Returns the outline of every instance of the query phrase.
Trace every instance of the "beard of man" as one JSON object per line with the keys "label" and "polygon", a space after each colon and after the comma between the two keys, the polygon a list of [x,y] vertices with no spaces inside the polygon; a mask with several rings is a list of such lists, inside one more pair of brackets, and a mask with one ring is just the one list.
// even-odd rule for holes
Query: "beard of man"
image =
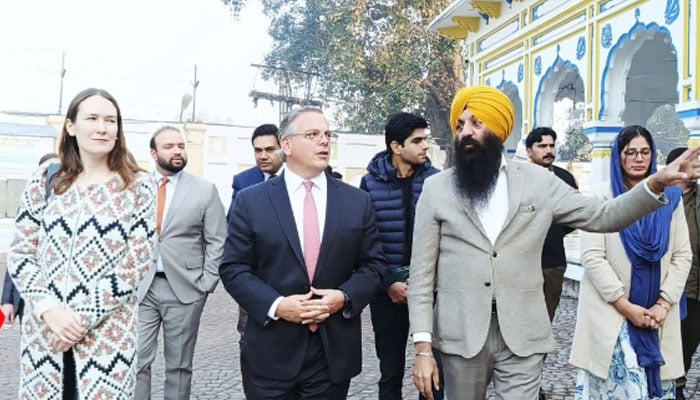
{"label": "beard of man", "polygon": [[[497,181],[503,150],[503,145],[498,137],[488,132],[482,144],[472,137],[464,137],[460,140],[455,138],[455,181],[458,191],[476,206],[482,206],[486,204],[495,187]],[[473,145],[469,150],[466,145]]]}
{"label": "beard of man", "polygon": [[158,165],[162,168],[170,172],[175,174],[179,172],[186,167],[187,163],[187,158],[183,157],[177,158],[182,161],[177,165],[173,164],[173,159],[167,160],[158,155],[157,160]]}

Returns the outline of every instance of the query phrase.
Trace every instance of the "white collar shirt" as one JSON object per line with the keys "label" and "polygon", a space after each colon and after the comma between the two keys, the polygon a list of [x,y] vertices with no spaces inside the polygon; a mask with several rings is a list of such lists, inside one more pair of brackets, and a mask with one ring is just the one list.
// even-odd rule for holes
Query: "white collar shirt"
{"label": "white collar shirt", "polygon": [[[284,171],[284,166],[283,166],[279,168],[274,174],[275,177],[281,176]],[[269,180],[272,176],[272,174],[263,171],[264,178],[264,182],[265,181]]]}
{"label": "white collar shirt", "polygon": [[[304,201],[306,194],[306,190],[303,183],[307,181],[290,170],[286,169],[284,173],[286,186],[300,243],[303,252],[304,234],[304,229],[303,225],[304,217]],[[324,172],[321,173],[309,180],[313,183],[312,194],[316,206],[319,228],[319,238],[323,238],[326,214],[327,196],[327,180]]]}
{"label": "white collar shirt", "polygon": [[485,203],[481,204],[475,205],[475,210],[485,231],[492,245],[494,245],[503,228],[509,209],[509,198],[508,187],[507,166],[505,156],[502,155],[501,164],[499,170],[497,180],[494,189]]}

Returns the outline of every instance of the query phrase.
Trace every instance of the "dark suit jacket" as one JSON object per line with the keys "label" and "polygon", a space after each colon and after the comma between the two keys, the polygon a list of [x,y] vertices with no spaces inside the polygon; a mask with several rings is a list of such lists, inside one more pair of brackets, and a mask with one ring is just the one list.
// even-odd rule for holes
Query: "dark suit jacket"
{"label": "dark suit jacket", "polygon": [[[279,296],[308,293],[310,287],[301,246],[283,176],[251,187],[239,193],[229,224],[223,259],[220,269],[220,277],[225,288],[249,314],[242,350],[243,357],[254,374],[275,379],[290,379],[300,373],[309,334],[308,326],[267,318],[270,307]],[[326,176],[328,184],[326,220],[318,262],[313,281],[314,288],[343,290],[351,298],[351,308],[348,316],[342,310],[332,315],[318,326],[333,382],[347,381],[361,371],[361,311],[381,288],[381,277],[385,264],[372,205],[367,194],[340,181]]]}
{"label": "dark suit jacket", "polygon": [[20,294],[13,282],[9,274],[6,270],[4,278],[1,304],[12,304],[14,308],[15,315],[21,316],[24,301],[21,299]]}
{"label": "dark suit jacket", "polygon": [[237,194],[243,189],[265,181],[264,173],[256,165],[238,174],[233,177],[232,186],[233,191],[231,201],[227,215],[227,221],[232,214],[233,206]]}
{"label": "dark suit jacket", "polygon": [[[542,254],[542,268],[563,267],[567,265],[566,257],[563,240],[565,235],[573,231],[573,228],[558,224],[552,224],[546,236]],[[553,173],[559,178],[573,188],[578,189],[574,176],[566,170],[562,168],[552,165]]]}

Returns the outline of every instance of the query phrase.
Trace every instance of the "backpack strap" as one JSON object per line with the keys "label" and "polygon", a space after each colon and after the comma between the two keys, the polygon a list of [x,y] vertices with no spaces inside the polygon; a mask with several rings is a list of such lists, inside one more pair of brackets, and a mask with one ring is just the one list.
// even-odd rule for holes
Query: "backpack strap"
{"label": "backpack strap", "polygon": [[60,168],[60,163],[52,163],[48,165],[46,178],[45,185],[45,200],[48,200],[52,193],[52,182]]}

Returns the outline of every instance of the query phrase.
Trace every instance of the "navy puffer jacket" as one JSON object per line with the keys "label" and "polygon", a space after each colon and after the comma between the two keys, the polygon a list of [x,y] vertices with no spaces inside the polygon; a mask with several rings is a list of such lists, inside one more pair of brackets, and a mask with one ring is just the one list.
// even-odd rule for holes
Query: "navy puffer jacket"
{"label": "navy puffer jacket", "polygon": [[[397,182],[397,171],[391,162],[391,154],[386,150],[375,155],[367,167],[368,171],[362,178],[360,188],[369,193],[375,210],[383,251],[387,260],[388,269],[396,268],[403,266],[405,234],[405,220],[402,190]],[[412,183],[413,194],[412,196],[413,212],[415,212],[415,207],[422,190],[425,179],[440,171],[431,166],[431,162],[428,159],[424,165],[415,171]],[[384,285],[387,289],[394,281],[387,272],[384,278]]]}

